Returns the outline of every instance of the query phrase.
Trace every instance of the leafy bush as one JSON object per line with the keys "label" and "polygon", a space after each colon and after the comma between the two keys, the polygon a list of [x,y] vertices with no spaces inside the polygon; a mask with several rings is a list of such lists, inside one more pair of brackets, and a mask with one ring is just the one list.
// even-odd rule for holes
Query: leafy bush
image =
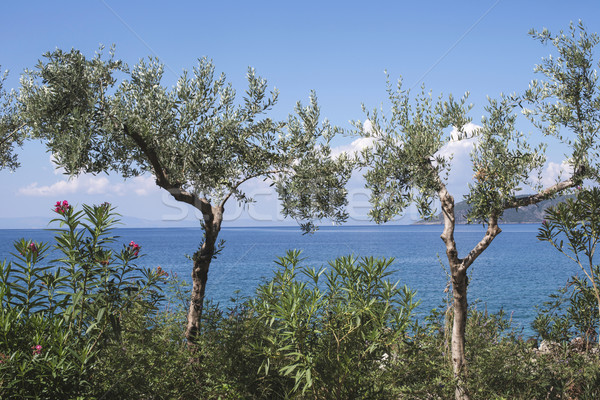
{"label": "leafy bush", "polygon": [[[417,302],[413,291],[388,282],[390,261],[367,258],[341,257],[318,269],[303,266],[299,251],[291,251],[278,260],[273,278],[260,285],[251,299],[234,298],[227,310],[208,302],[198,343],[189,347],[184,338],[188,289],[183,281],[158,269],[152,270],[135,266],[142,248],[133,241],[116,250],[117,241],[111,232],[117,217],[110,205],[86,206],[77,212],[64,202],[56,204],[55,246],[24,240],[16,241],[13,261],[0,263],[0,398],[161,399],[191,398],[214,399],[445,399],[453,397],[455,385],[450,355],[451,302],[434,311],[419,325],[413,315]],[[529,399],[598,398],[600,394],[600,354],[572,351],[565,345],[548,354],[540,354],[520,338],[503,312],[492,314],[471,305],[466,331],[468,368],[467,389],[473,399]],[[541,337],[559,340],[597,329],[595,295],[586,280],[572,280],[561,295],[556,295],[536,319]]]}
{"label": "leafy bush", "polygon": [[117,241],[110,231],[117,221],[113,208],[107,203],[97,206],[85,206],[77,212],[65,201],[56,203],[55,210],[59,227],[55,229],[55,248],[58,258],[49,262],[44,262],[50,247],[48,244],[22,240],[15,242],[14,261],[0,263],[0,300],[2,307],[0,314],[0,398],[29,398],[48,399],[85,397],[91,387],[97,355],[109,342],[121,340],[123,315],[136,308],[144,312],[153,309],[162,297],[159,284],[163,279],[162,274],[149,269],[139,268],[133,263],[139,256],[140,246],[133,242],[116,251],[110,247]]}
{"label": "leafy bush", "polygon": [[407,337],[413,312],[418,303],[414,299],[415,292],[384,279],[392,273],[387,270],[392,261],[367,258],[341,257],[329,263],[329,269],[318,269],[300,266],[300,251],[291,251],[276,263],[282,268],[275,272],[273,279],[259,287],[251,305],[258,319],[269,327],[268,335],[255,345],[255,350],[265,357],[260,370],[268,377],[274,369],[279,379],[286,376],[290,381],[286,396],[301,394],[314,398],[385,398],[384,389],[378,386],[373,376],[385,368],[399,343]]}
{"label": "leafy bush", "polygon": [[[560,288],[557,293],[550,294],[550,299],[537,308],[538,312],[532,324],[532,329],[543,339],[558,342],[567,342],[576,337],[582,337],[587,347],[596,340],[599,327],[597,301],[593,289],[585,280],[573,275],[564,287]],[[599,271],[596,265],[595,270],[596,285],[600,284]]]}
{"label": "leafy bush", "polygon": [[[600,266],[594,264],[594,257],[596,249],[600,241],[600,188],[596,187],[579,191],[575,198],[571,198],[547,210],[547,216],[539,230],[538,239],[548,242],[560,252],[578,265],[587,278],[587,282],[574,276],[568,283],[566,288],[554,297],[554,302],[546,303],[541,314],[534,323],[534,327],[541,336],[558,340],[566,340],[574,334],[584,337],[588,343],[593,340],[595,336],[599,334],[598,325],[600,318]],[[569,307],[564,313],[561,308],[564,302],[560,298],[568,293],[568,286],[574,287],[569,296]],[[591,306],[592,297],[595,301],[595,307]],[[591,310],[596,309],[595,316]]]}

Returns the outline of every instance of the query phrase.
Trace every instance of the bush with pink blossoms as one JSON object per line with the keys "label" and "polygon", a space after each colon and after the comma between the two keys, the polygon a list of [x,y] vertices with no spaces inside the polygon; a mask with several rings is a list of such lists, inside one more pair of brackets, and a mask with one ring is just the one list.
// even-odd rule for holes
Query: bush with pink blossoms
{"label": "bush with pink blossoms", "polygon": [[57,217],[51,221],[56,226],[50,230],[55,232],[54,259],[47,260],[50,245],[23,239],[14,243],[15,250],[12,261],[0,263],[0,366],[0,398],[30,398],[34,392],[36,398],[47,399],[88,397],[98,356],[106,347],[119,342],[122,336],[122,321],[124,314],[133,309],[143,313],[152,312],[163,298],[159,284],[167,278],[149,268],[138,267],[135,262],[140,256],[141,246],[134,242],[122,246],[120,251],[115,250],[116,237],[112,229],[118,221],[118,216],[108,202],[96,207],[84,205],[78,211],[65,200],[57,202],[54,208]]}

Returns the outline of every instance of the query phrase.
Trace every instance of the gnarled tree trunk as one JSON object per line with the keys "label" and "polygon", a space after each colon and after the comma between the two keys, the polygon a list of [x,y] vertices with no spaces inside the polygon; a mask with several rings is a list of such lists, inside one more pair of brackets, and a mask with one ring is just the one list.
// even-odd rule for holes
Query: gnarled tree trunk
{"label": "gnarled tree trunk", "polygon": [[199,335],[207,280],[210,264],[215,254],[215,244],[217,240],[220,229],[223,216],[223,207],[211,207],[211,213],[204,213],[204,223],[205,237],[200,249],[193,255],[192,286],[192,290],[189,309],[187,316],[187,322],[185,334],[189,344],[195,344]]}

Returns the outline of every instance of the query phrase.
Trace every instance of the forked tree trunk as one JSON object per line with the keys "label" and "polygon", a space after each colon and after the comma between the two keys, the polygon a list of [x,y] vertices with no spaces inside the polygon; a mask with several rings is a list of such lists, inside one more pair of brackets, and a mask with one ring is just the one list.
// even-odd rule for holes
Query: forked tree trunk
{"label": "forked tree trunk", "polygon": [[454,199],[447,191],[444,185],[440,184],[439,196],[444,220],[444,228],[441,238],[446,246],[446,252],[451,271],[451,276],[453,296],[453,308],[452,351],[452,361],[454,376],[456,380],[455,400],[470,400],[466,387],[467,373],[467,366],[465,354],[465,338],[468,308],[467,295],[468,284],[467,271],[469,267],[501,231],[497,224],[497,217],[493,214],[488,221],[488,228],[485,235],[480,241],[468,254],[465,258],[459,258],[454,237],[455,224]]}
{"label": "forked tree trunk", "polygon": [[204,215],[204,221],[205,237],[200,249],[193,255],[192,286],[192,290],[189,309],[187,316],[187,323],[185,335],[188,343],[192,345],[196,344],[199,335],[207,280],[210,264],[215,254],[215,245],[220,229],[224,209],[212,207],[212,213]]}
{"label": "forked tree trunk", "polygon": [[444,228],[441,238],[444,242],[446,246],[446,252],[451,271],[451,276],[453,299],[453,325],[451,343],[452,362],[454,375],[456,381],[455,396],[456,400],[470,400],[466,388],[466,369],[465,346],[465,334],[468,304],[467,301],[467,270],[463,264],[463,260],[459,259],[454,236],[455,223],[454,204],[454,198],[449,194],[443,185],[439,193],[443,217],[444,217]]}

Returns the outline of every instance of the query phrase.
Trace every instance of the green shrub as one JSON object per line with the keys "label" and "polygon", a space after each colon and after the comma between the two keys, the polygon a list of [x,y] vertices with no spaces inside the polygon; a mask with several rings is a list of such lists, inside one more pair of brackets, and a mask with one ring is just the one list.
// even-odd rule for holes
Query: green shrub
{"label": "green shrub", "polygon": [[268,335],[255,344],[255,350],[264,357],[260,370],[266,377],[287,378],[288,382],[285,395],[291,397],[302,394],[308,398],[328,398],[337,399],[360,398],[387,398],[386,388],[380,387],[375,376],[384,372],[397,347],[408,336],[413,311],[419,302],[414,301],[415,292],[384,279],[392,273],[387,270],[392,261],[367,258],[341,257],[329,263],[329,268],[316,269],[300,266],[300,251],[291,251],[276,263],[281,267],[271,280],[260,286],[250,304],[258,319],[269,327]]}
{"label": "green shrub", "polygon": [[58,258],[49,262],[44,261],[49,249],[48,244],[22,240],[15,242],[14,261],[0,264],[0,371],[0,398],[30,398],[45,399],[89,397],[98,354],[111,342],[121,340],[123,316],[131,310],[151,311],[162,298],[159,284],[164,278],[161,273],[135,266],[134,262],[139,256],[140,246],[133,242],[116,252],[110,247],[116,240],[111,231],[117,220],[113,208],[107,203],[97,206],[85,206],[77,212],[66,201],[56,203],[55,210],[58,217],[52,221],[60,224],[55,230],[55,248]]}
{"label": "green shrub", "polygon": [[[538,312],[531,326],[540,338],[557,342],[567,342],[576,337],[581,337],[588,346],[596,340],[599,326],[597,302],[592,286],[585,280],[573,275],[566,285],[555,293],[549,295],[550,299],[537,308]],[[594,267],[596,283],[600,285],[600,280],[598,266]]]}

